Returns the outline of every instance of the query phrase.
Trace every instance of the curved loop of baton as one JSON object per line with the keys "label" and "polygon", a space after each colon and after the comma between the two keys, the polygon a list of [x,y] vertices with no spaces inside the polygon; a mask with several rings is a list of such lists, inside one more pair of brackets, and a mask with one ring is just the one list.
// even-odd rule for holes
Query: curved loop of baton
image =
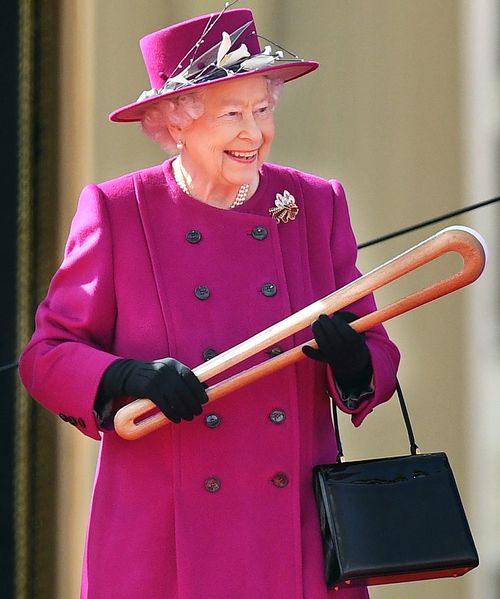
{"label": "curved loop of baton", "polygon": [[[446,278],[355,321],[350,325],[358,332],[366,331],[374,326],[459,289],[475,281],[484,269],[486,258],[486,244],[477,232],[467,227],[455,226],[444,229],[322,299],[315,302],[192,370],[201,381],[205,381],[239,363],[249,357],[308,326],[322,313],[331,314],[356,301],[387,284],[449,252],[457,252],[463,257],[463,264],[461,270]],[[119,436],[128,440],[137,439],[165,425],[170,422],[149,399],[137,399],[119,410],[114,419],[115,429]],[[216,384],[208,389],[209,402],[228,394],[256,380],[304,358],[301,345]],[[313,340],[307,344],[317,348]]]}

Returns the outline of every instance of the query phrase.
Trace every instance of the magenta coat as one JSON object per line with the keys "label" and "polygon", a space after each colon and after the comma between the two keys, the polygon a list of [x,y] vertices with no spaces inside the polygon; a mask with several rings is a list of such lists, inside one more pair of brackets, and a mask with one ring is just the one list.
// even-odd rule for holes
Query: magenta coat
{"label": "magenta coat", "polygon": [[[209,405],[194,421],[168,426],[136,442],[122,440],[112,431],[100,433],[92,408],[102,372],[118,356],[149,360],[171,355],[193,368],[215,352],[221,352],[359,276],[355,266],[356,245],[341,184],[269,164],[263,166],[258,192],[242,206],[226,211],[199,202],[180,191],[171,175],[171,162],[84,189],[72,225],[64,259],[36,316],[36,330],[20,361],[23,383],[39,402],[90,437],[102,440],[88,531],[82,589],[83,599],[325,599],[329,594],[325,589],[318,517],[312,489],[312,466],[334,460],[336,449],[329,415],[327,370],[323,364],[307,359]],[[399,354],[381,326],[366,334],[374,369],[374,394],[351,415],[357,426],[375,406],[391,397]],[[277,194],[287,190],[295,197],[300,212],[293,222],[277,224],[268,214]],[[275,353],[311,339],[309,329],[281,342]],[[373,298],[365,298],[349,308],[360,315],[373,310]],[[366,588],[336,593],[339,599],[367,598]],[[244,363],[244,367],[273,357],[267,350]]]}

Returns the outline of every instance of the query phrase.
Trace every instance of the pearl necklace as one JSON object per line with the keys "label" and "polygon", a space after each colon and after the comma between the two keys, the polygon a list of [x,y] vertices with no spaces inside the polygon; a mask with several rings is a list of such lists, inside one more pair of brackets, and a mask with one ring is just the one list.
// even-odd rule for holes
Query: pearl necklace
{"label": "pearl necklace", "polygon": [[[172,162],[174,178],[177,184],[183,192],[192,197],[188,187],[184,172],[180,163],[178,160],[174,160],[173,164]],[[229,208],[232,209],[243,204],[247,199],[248,194],[250,186],[249,183],[241,185],[235,198]]]}

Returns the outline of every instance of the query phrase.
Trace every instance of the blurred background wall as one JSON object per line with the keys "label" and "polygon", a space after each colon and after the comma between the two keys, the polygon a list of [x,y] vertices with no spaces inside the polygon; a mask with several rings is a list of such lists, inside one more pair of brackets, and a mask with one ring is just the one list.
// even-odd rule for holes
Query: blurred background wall
{"label": "blurred background wall", "polygon": [[[253,0],[241,3],[253,9],[259,32],[300,56],[320,60],[321,68],[314,74],[286,86],[277,115],[277,136],[270,160],[343,181],[349,199],[353,224],[359,242],[453,209],[499,195],[499,13],[497,0],[313,0]],[[481,566],[463,579],[380,587],[371,591],[374,599],[412,598],[443,599],[500,599],[500,487],[499,320],[499,208],[492,208],[361,251],[359,265],[367,271],[446,225],[459,223],[477,227],[490,245],[490,261],[482,280],[475,286],[387,324],[389,332],[402,351],[401,381],[409,402],[419,445],[426,451],[447,451],[456,475],[481,558]],[[114,108],[134,100],[149,85],[138,47],[140,36],[179,20],[222,8],[217,0],[59,0],[59,89],[60,119],[57,135],[59,143],[57,218],[57,250],[60,258],[80,189],[86,182],[103,180],[164,160],[161,150],[143,136],[139,126],[110,124],[106,115]],[[57,599],[77,598],[88,507],[98,445],[61,423],[57,425],[56,544]],[[408,451],[396,402],[379,407],[359,430],[353,430],[346,419],[342,419],[348,458],[397,454]],[[380,304],[449,272],[456,263],[446,259],[425,272],[378,294]]]}

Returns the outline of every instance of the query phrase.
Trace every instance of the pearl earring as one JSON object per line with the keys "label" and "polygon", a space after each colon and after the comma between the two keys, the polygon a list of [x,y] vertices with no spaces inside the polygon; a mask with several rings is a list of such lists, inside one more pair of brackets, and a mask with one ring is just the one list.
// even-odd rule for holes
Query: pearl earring
{"label": "pearl earring", "polygon": [[183,148],[183,142],[180,140],[179,140],[176,145],[178,151],[181,152]]}

